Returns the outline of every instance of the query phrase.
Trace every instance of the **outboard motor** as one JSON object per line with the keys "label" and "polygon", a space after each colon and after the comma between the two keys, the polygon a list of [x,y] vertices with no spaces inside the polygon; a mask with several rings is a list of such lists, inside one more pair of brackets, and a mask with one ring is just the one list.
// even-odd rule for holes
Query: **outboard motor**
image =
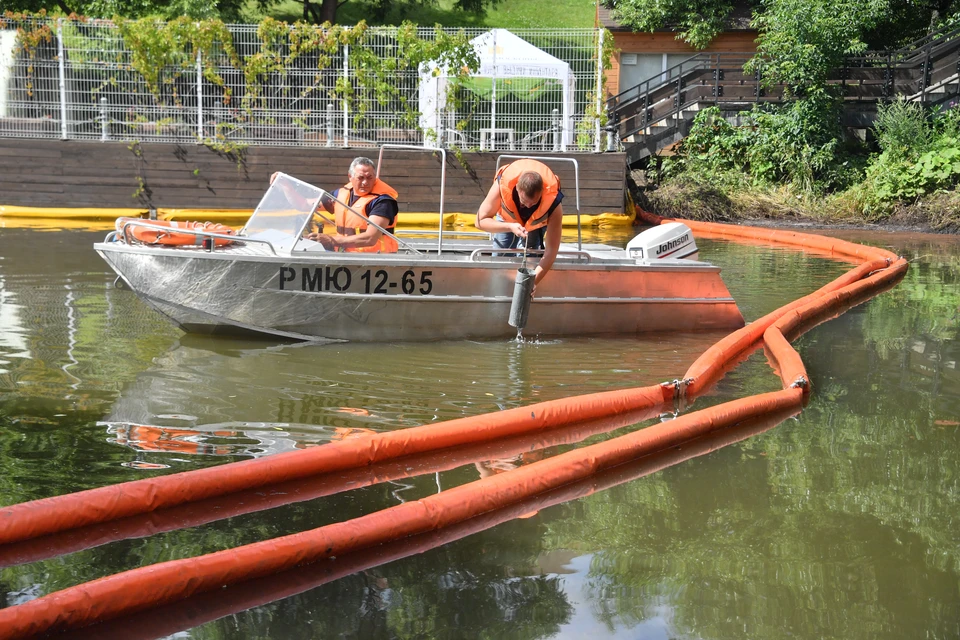
{"label": "outboard motor", "polygon": [[639,234],[628,243],[626,249],[627,254],[631,259],[649,261],[668,258],[698,260],[698,250],[691,230],[684,224],[677,222],[671,222],[654,227]]}

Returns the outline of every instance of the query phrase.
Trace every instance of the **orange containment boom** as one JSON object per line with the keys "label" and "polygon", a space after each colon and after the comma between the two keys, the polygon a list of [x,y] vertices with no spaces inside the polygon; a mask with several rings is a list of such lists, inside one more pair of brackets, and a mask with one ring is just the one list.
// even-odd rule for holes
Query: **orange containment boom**
{"label": "orange containment boom", "polygon": [[303,532],[198,557],[160,563],[106,577],[59,591],[0,612],[0,637],[19,638],[55,630],[81,627],[156,605],[165,604],[227,585],[263,576],[414,535],[432,532],[591,476],[605,470],[766,414],[799,411],[803,393],[798,389],[788,389],[715,406],[608,441],[578,449],[551,458],[354,519]]}
{"label": "orange containment boom", "polygon": [[298,594],[363,570],[430,550],[536,511],[596,493],[646,476],[767,431],[796,414],[797,409],[771,414],[711,433],[673,448],[618,466],[585,479],[484,514],[428,534],[414,536],[321,562],[299,567],[263,578],[243,582],[228,588],[209,591],[170,605],[143,611],[64,636],[56,636],[65,640],[89,640],[90,634],[98,640],[149,640],[168,636],[232,614]]}
{"label": "orange containment boom", "polygon": [[577,423],[660,406],[668,402],[672,405],[674,390],[669,386],[656,386],[620,390],[550,401],[509,410],[331,443],[321,446],[213,467],[124,483],[0,508],[0,544],[14,542],[254,488],[340,470],[351,469],[422,453],[545,431]]}
{"label": "orange containment boom", "polygon": [[[434,532],[590,478],[598,473],[734,425],[772,415],[799,412],[810,389],[803,362],[787,340],[894,284],[905,273],[907,262],[883,250],[807,234],[694,223],[689,226],[708,232],[806,247],[866,263],[824,287],[724,338],[692,365],[683,383],[688,397],[700,392],[751,348],[763,345],[783,383],[783,390],[728,402],[631,433],[356,519],[216,553],[136,569],[59,591],[14,607],[0,610],[0,638],[18,638],[55,630],[74,629],[233,584],[404,538]],[[354,468],[411,455],[551,429],[669,403],[685,390],[670,383],[658,386],[569,398],[492,414],[334,443],[321,447],[32,502],[0,509],[0,541],[19,540],[267,484],[335,470]]]}
{"label": "orange containment boom", "polygon": [[580,442],[589,437],[639,423],[657,416],[664,407],[656,406],[554,429],[538,434],[530,434],[465,446],[424,453],[353,469],[312,476],[264,486],[160,510],[0,546],[0,567],[29,563],[86,549],[123,539],[149,536],[168,531],[198,526],[224,519],[318,498],[361,487],[454,469],[466,465],[498,458],[507,458],[555,446]]}

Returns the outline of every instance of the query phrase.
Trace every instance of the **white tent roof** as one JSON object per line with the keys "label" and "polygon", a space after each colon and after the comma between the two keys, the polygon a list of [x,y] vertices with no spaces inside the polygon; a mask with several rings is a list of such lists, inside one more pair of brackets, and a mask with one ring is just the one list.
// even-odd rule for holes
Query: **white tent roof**
{"label": "white tent roof", "polygon": [[[493,29],[471,40],[472,45],[480,63],[479,70],[470,75],[477,77],[506,78],[551,78],[559,81],[563,84],[562,125],[562,143],[564,148],[571,143],[573,131],[572,125],[575,84],[575,77],[568,64],[533,45],[505,29]],[[441,112],[446,102],[446,73],[432,63],[421,67],[419,93],[420,123],[425,132],[433,131],[433,135],[425,135],[425,144],[428,138],[438,139],[441,132]],[[489,126],[496,127],[495,116]]]}
{"label": "white tent roof", "polygon": [[494,29],[474,38],[471,42],[480,62],[480,69],[472,75],[486,77],[528,77],[564,79],[573,77],[568,64],[540,49],[505,29]]}

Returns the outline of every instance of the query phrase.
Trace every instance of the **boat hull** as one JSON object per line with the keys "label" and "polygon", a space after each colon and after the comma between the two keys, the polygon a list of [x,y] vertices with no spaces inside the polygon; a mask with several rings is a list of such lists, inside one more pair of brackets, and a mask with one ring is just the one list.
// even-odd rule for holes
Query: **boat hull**
{"label": "boat hull", "polygon": [[[518,262],[464,255],[384,255],[325,253],[280,256],[240,254],[236,252],[157,248],[110,242],[95,245],[97,251],[133,291],[187,332],[215,334],[258,334],[309,340],[392,341],[506,338],[517,334],[508,322]],[[615,334],[667,331],[734,329],[743,325],[743,317],[721,279],[719,269],[708,264],[688,261],[642,266],[628,260],[606,260],[596,257],[585,260],[557,261],[549,276],[537,288],[524,334],[548,336]]]}

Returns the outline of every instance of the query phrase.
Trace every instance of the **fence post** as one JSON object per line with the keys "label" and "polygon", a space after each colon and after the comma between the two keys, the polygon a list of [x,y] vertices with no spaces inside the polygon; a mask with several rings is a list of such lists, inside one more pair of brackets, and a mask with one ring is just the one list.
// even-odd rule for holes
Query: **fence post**
{"label": "fence post", "polygon": [[717,52],[716,59],[716,66],[713,73],[714,81],[713,96],[716,103],[720,103],[720,84],[719,86],[722,65],[721,60],[721,54]]}
{"label": "fence post", "polygon": [[[497,70],[497,29],[492,29],[493,47],[492,70],[492,87],[491,96],[490,149],[493,150],[496,148],[496,106]],[[483,140],[481,131],[481,150]]]}
{"label": "fence post", "polygon": [[559,109],[553,108],[551,116],[552,144],[552,149],[555,153],[560,150],[560,126]]}
{"label": "fence post", "polygon": [[[885,80],[883,98],[889,98],[894,95],[895,87],[895,78],[892,71],[891,55],[888,51],[886,58]],[[862,87],[859,92],[862,96]]]}
{"label": "fence post", "polygon": [[597,58],[596,89],[596,103],[595,144],[595,152],[600,152],[601,144],[601,126],[600,122],[601,114],[601,98],[603,87],[603,55],[604,33],[604,28],[600,26],[599,31]]}
{"label": "fence post", "polygon": [[642,135],[647,135],[646,129],[649,123],[650,116],[649,109],[649,86],[648,88],[648,92],[643,94],[641,125]]}
{"label": "fence post", "polygon": [[617,127],[612,111],[608,110],[607,113],[607,126],[606,124],[607,136],[606,151],[611,152],[616,151],[616,142],[615,138]]}
{"label": "fence post", "polygon": [[101,141],[105,141],[109,140],[109,121],[107,115],[107,97],[100,97],[100,113],[101,135]]}
{"label": "fence post", "polygon": [[[348,147],[349,123],[349,107],[347,97],[345,92],[343,102],[343,147]],[[349,55],[349,45],[344,45],[343,74],[344,82],[349,84],[349,63],[348,59]]]}
{"label": "fence post", "polygon": [[326,108],[327,112],[326,123],[326,147],[333,147],[334,130],[334,106],[332,103],[328,103]]}
{"label": "fence post", "polygon": [[60,105],[61,133],[61,139],[67,139],[68,135],[68,129],[66,99],[65,62],[65,56],[63,42],[62,18],[59,18],[57,22],[58,62]]}
{"label": "fence post", "polygon": [[203,109],[202,104],[203,100],[202,81],[202,63],[201,52],[198,48],[196,56],[196,62],[197,84],[196,88],[197,96],[197,142],[201,143],[204,137],[203,122]]}

